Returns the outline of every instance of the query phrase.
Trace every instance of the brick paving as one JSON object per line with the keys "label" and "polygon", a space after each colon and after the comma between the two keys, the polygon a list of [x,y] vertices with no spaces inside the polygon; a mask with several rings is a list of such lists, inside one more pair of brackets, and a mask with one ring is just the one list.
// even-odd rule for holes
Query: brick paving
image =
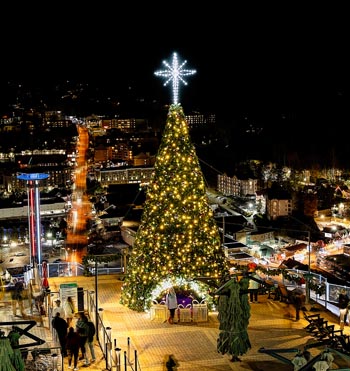
{"label": "brick paving", "polygon": [[[266,295],[261,295],[258,303],[251,304],[251,316],[248,331],[251,344],[251,348],[245,355],[241,356],[241,362],[230,362],[229,355],[221,355],[216,351],[217,339],[219,334],[217,313],[209,313],[208,322],[192,323],[182,323],[171,325],[166,322],[150,319],[150,314],[135,312],[119,303],[122,282],[114,275],[98,277],[98,298],[99,308],[103,308],[103,319],[104,325],[110,327],[113,344],[121,349],[122,359],[122,366],[120,370],[124,370],[124,354],[129,357],[132,366],[126,370],[136,370],[135,351],[137,352],[137,371],[165,371],[165,361],[171,353],[178,362],[176,370],[191,371],[197,370],[212,371],[241,370],[272,371],[293,370],[293,367],[267,354],[259,352],[262,347],[266,349],[282,349],[286,348],[303,349],[305,345],[316,342],[304,328],[308,324],[305,319],[295,320],[293,307],[281,302],[268,299]],[[95,291],[95,277],[64,277],[64,278],[49,278],[51,292],[58,292],[60,283],[69,281],[76,282],[87,291]],[[55,345],[45,318],[44,326],[35,328],[36,334],[45,338],[49,346]],[[101,350],[96,344],[97,361],[89,366],[88,370],[104,370],[106,366]],[[319,307],[322,317],[326,318],[338,328],[338,319],[334,314]],[[12,318],[11,308],[4,304],[0,309],[1,318]],[[311,356],[318,355],[323,348],[310,348]],[[282,354],[289,359],[293,359],[295,352]],[[350,334],[349,326],[344,332]]]}

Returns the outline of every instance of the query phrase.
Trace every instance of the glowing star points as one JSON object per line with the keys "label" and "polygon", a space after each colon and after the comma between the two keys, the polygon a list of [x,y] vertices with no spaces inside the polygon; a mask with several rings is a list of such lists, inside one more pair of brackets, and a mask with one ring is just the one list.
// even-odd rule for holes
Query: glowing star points
{"label": "glowing star points", "polygon": [[173,103],[174,104],[180,103],[178,100],[179,96],[179,86],[180,80],[185,86],[188,83],[182,78],[185,76],[189,76],[195,74],[197,70],[189,70],[182,67],[187,63],[186,59],[182,64],[179,65],[177,54],[173,53],[172,65],[169,65],[167,61],[163,61],[163,63],[167,69],[165,70],[156,71],[155,74],[156,75],[167,79],[163,86],[166,86],[172,80]]}

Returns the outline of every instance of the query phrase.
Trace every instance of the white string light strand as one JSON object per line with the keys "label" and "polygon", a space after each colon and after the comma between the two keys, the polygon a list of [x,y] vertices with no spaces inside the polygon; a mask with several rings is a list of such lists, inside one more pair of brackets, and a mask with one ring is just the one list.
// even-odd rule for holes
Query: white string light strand
{"label": "white string light strand", "polygon": [[183,77],[192,75],[196,73],[196,70],[185,69],[183,68],[187,62],[186,59],[180,66],[178,60],[177,53],[173,53],[172,64],[170,65],[165,59],[163,62],[167,69],[165,70],[160,70],[155,72],[156,76],[162,77],[167,79],[163,85],[166,86],[172,80],[172,83],[173,104],[179,104],[179,86],[180,80],[184,85],[188,85],[187,84]]}

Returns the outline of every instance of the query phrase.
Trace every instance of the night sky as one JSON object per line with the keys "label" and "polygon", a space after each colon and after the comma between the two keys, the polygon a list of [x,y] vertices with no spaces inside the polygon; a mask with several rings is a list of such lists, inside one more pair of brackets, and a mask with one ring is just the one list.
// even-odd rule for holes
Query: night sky
{"label": "night sky", "polygon": [[166,103],[171,101],[170,87],[163,87],[164,80],[153,75],[156,70],[163,69],[162,60],[171,61],[172,52],[177,52],[181,61],[187,60],[186,68],[198,70],[196,75],[187,78],[188,86],[182,86],[180,100],[187,113],[195,110],[214,111],[218,118],[230,125],[236,122],[245,122],[258,127],[262,126],[276,135],[313,139],[318,142],[330,140],[343,142],[344,129],[349,123],[349,41],[345,9],[331,7],[320,9],[263,7],[248,9],[226,8],[213,5],[192,10],[180,2],[159,10],[137,5],[121,9],[101,4],[82,8],[75,8],[63,2],[58,8],[46,9],[40,7],[18,8],[7,14],[1,25],[0,39],[2,50],[1,96],[5,95],[3,86],[10,80],[24,81],[36,87],[64,80],[84,81],[102,86],[115,94],[126,94],[132,92],[137,96]]}

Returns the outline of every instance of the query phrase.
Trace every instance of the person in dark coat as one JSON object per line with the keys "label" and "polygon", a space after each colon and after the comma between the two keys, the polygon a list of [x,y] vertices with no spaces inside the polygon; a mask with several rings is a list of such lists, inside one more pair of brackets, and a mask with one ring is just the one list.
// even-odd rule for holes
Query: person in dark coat
{"label": "person in dark coat", "polygon": [[80,338],[79,334],[75,331],[73,327],[69,327],[68,333],[66,339],[66,346],[68,357],[68,368],[70,369],[72,364],[72,360],[73,360],[74,370],[78,370],[77,363],[78,363],[78,359],[80,344]]}
{"label": "person in dark coat", "polygon": [[175,371],[177,368],[178,364],[174,358],[174,356],[173,355],[169,355],[169,357],[167,361],[166,362],[166,367],[167,371]]}
{"label": "person in dark coat", "polygon": [[90,362],[87,355],[86,348],[89,330],[88,319],[86,315],[82,312],[79,312],[79,317],[76,323],[76,330],[80,336],[80,345],[81,353],[82,353],[80,358],[78,358],[82,360],[85,359],[85,367],[91,364],[90,363]]}
{"label": "person in dark coat", "polygon": [[68,325],[65,319],[61,318],[60,316],[60,312],[57,312],[55,316],[52,320],[52,327],[56,330],[57,336],[58,337],[61,348],[62,354],[67,357],[66,346],[66,340]]}
{"label": "person in dark coat", "polygon": [[289,298],[290,302],[294,305],[296,312],[296,319],[297,321],[300,320],[300,312],[301,308],[305,305],[306,297],[304,293],[304,290],[298,287],[297,287],[289,293]]}

